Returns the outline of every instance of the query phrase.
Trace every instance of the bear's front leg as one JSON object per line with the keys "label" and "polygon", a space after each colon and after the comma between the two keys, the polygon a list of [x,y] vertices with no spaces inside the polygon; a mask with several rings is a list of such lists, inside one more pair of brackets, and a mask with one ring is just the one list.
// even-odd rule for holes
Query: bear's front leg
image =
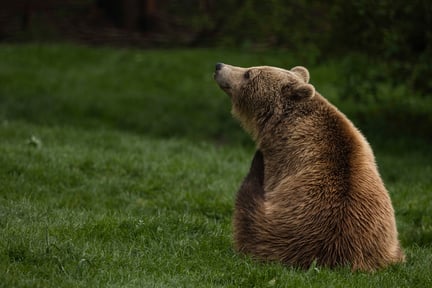
{"label": "bear's front leg", "polygon": [[264,200],[264,190],[263,186],[264,182],[264,161],[262,151],[257,150],[254,157],[248,174],[244,180],[237,194],[234,217],[234,237],[236,248],[239,251],[246,253],[250,252],[257,243],[257,234],[255,222],[258,217],[258,210]]}
{"label": "bear's front leg", "polygon": [[[239,194],[243,194],[241,190],[247,189],[245,190],[252,192],[246,194],[251,194],[263,196],[264,192],[264,189],[257,189],[258,187],[262,188],[264,183],[264,161],[262,152],[258,149],[255,154],[248,174],[244,180],[240,189]],[[248,190],[253,187],[255,189]]]}

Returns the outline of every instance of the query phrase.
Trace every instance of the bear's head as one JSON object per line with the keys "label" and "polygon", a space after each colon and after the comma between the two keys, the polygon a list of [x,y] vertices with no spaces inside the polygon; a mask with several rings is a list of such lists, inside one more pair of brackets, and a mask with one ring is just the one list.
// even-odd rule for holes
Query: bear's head
{"label": "bear's head", "polygon": [[309,73],[306,68],[299,66],[295,67],[290,70],[267,66],[261,66],[246,68],[239,67],[218,63],[214,74],[214,78],[220,87],[230,96],[232,103],[232,112],[235,117],[239,119],[245,130],[251,133],[252,137],[256,140],[260,129],[271,119],[279,118],[283,115],[288,113],[297,105],[304,103],[312,98],[315,94],[315,88],[309,83]]}

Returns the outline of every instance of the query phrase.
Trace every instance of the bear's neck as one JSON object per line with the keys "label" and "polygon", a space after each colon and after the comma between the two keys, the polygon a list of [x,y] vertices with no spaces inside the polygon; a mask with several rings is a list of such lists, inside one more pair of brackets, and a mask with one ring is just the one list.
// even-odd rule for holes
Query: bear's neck
{"label": "bear's neck", "polygon": [[[290,125],[286,119],[280,120],[273,119],[274,123],[267,123],[265,129],[261,130],[256,140],[257,148],[263,153],[264,161],[264,167],[265,190],[269,189],[272,190],[279,181],[287,176],[286,173],[294,173],[300,168],[296,165],[301,162],[294,160],[299,153],[295,143],[298,141],[292,138],[296,136],[291,132]],[[300,143],[303,147],[304,143]]]}
{"label": "bear's neck", "polygon": [[[322,105],[322,101],[327,101],[318,95],[316,95],[314,100],[310,101],[303,107],[297,107],[278,119],[273,119],[261,130],[257,138],[257,148],[263,153],[264,161],[264,165],[265,189],[272,189],[283,179],[290,175],[295,175],[306,169],[313,168],[319,161],[325,161],[322,155],[330,155],[345,157],[339,147],[349,147],[346,149],[363,149],[366,144],[355,140],[363,137],[359,136],[354,137],[353,135],[358,133],[349,120],[334,107],[330,104]],[[325,171],[320,171],[324,178]],[[336,139],[340,145],[335,145]]]}

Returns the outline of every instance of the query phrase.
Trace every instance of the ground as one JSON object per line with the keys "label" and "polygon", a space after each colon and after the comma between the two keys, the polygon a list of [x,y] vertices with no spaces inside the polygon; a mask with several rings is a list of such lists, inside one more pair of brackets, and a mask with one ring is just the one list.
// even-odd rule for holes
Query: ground
{"label": "ground", "polygon": [[[375,115],[376,111],[390,106],[394,98],[376,105],[360,105],[348,102],[337,102],[344,112],[363,111],[363,118],[355,117],[354,121],[365,121],[361,127],[375,150],[380,171],[392,197],[402,244],[407,255],[407,262],[373,274],[352,273],[347,269],[333,271],[313,267],[305,272],[273,264],[262,264],[237,255],[232,248],[231,219],[235,192],[247,171],[254,146],[229,113],[230,101],[213,83],[212,74],[214,63],[222,60],[244,66],[265,64],[289,67],[301,64],[279,52],[247,53],[240,51],[195,50],[149,51],[78,47],[67,45],[1,45],[0,50],[0,228],[0,287],[87,287],[91,286],[166,287],[403,287],[427,287],[431,285],[432,255],[432,192],[430,143],[423,138],[403,135],[388,137],[384,119]],[[335,81],[339,77],[337,65],[311,67],[315,87],[333,101],[339,101]],[[412,96],[403,111],[430,111],[428,99]],[[374,115],[375,126],[367,122],[367,115]],[[176,84],[171,87],[163,84],[164,78]]]}

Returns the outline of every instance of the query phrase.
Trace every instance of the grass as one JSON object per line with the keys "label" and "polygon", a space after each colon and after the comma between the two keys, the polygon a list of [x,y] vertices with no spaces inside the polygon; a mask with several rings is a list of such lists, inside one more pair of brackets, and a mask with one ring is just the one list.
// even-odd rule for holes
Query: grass
{"label": "grass", "polygon": [[[385,114],[381,119],[375,111],[385,111],[395,89],[387,91],[388,102],[362,106],[357,110],[355,101],[341,101],[337,89],[341,72],[337,63],[311,66],[312,83],[360,124],[375,149],[380,170],[393,199],[401,239],[409,261],[372,274],[352,273],[347,269],[331,270],[315,267],[302,271],[272,263],[258,263],[236,254],[232,249],[231,234],[231,218],[235,192],[247,171],[254,147],[229,114],[229,101],[213,82],[211,75],[214,63],[220,61],[241,65],[267,64],[288,67],[301,64],[281,52],[218,51],[212,49],[148,51],[77,47],[70,45],[1,45],[0,50],[0,240],[0,287],[429,287],[432,283],[432,156],[427,132],[397,135],[381,130],[389,120]],[[430,99],[413,96],[407,109],[416,120],[416,111],[430,111]],[[376,115],[369,121],[368,114]]]}

